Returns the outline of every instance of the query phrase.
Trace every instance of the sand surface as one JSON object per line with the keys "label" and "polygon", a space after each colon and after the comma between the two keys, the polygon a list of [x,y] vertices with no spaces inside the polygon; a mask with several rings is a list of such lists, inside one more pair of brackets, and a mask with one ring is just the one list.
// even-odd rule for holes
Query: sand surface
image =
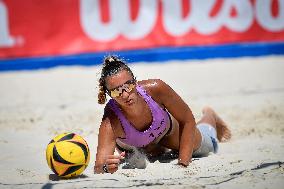
{"label": "sand surface", "polygon": [[[54,69],[33,71],[9,72],[0,72],[0,188],[132,188],[136,187],[145,188],[269,188],[283,188],[284,182],[284,56],[270,56],[257,58],[221,59],[198,61],[173,61],[160,64],[150,64],[146,63],[131,64],[131,67],[139,80],[150,78],[159,78],[170,84],[190,106],[197,120],[201,117],[201,108],[206,105],[212,106],[230,126],[232,130],[233,137],[229,142],[220,144],[218,153],[203,158],[195,159],[188,168],[181,168],[176,165],[176,160],[166,163],[154,162],[147,165],[146,169],[120,169],[115,174],[93,175],[93,168],[95,159],[98,129],[102,115],[103,106],[97,104],[97,83],[100,67],[96,66],[88,67],[59,67]],[[90,164],[81,177],[67,180],[59,180],[48,167],[45,158],[45,150],[48,143],[55,135],[63,132],[75,132],[84,137],[90,146],[91,154]]]}

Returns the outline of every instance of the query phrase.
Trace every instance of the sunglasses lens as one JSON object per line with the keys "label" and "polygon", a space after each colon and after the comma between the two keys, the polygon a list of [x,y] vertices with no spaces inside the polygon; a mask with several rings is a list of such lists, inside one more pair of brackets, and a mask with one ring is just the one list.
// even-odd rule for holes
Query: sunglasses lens
{"label": "sunglasses lens", "polygon": [[125,90],[128,92],[131,92],[135,87],[135,85],[133,84],[127,84],[129,85],[125,86]]}
{"label": "sunglasses lens", "polygon": [[120,96],[120,93],[118,89],[114,89],[116,90],[112,90],[110,93],[111,97],[115,98],[116,97]]}
{"label": "sunglasses lens", "polygon": [[114,98],[122,95],[123,91],[124,90],[129,93],[130,92],[135,88],[135,84],[131,83],[132,84],[125,83],[125,84],[117,88],[110,91],[110,96]]}

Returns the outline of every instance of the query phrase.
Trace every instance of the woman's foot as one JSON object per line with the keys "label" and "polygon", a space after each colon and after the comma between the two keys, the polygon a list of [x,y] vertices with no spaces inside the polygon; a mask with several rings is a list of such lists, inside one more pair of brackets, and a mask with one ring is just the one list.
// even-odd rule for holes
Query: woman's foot
{"label": "woman's foot", "polygon": [[232,136],[231,133],[230,128],[229,130],[228,126],[218,115],[212,108],[207,106],[208,107],[204,107],[202,111],[204,115],[205,114],[208,113],[212,114],[216,121],[216,127],[217,133],[217,137],[220,142],[224,142],[228,141],[231,137]]}

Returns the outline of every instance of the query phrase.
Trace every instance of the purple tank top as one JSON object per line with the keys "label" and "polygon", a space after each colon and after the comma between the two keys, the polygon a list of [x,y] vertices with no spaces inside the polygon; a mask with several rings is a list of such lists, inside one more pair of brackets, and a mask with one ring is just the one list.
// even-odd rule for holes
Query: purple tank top
{"label": "purple tank top", "polygon": [[146,146],[157,138],[165,132],[170,121],[168,116],[169,116],[167,111],[161,108],[146,92],[141,86],[137,86],[136,88],[138,93],[142,96],[148,105],[151,111],[152,115],[152,123],[150,127],[146,130],[144,131],[140,131],[133,127],[123,114],[115,100],[111,99],[108,103],[119,119],[124,130],[125,134],[125,138],[119,138],[121,141],[129,145],[137,147],[144,147]]}

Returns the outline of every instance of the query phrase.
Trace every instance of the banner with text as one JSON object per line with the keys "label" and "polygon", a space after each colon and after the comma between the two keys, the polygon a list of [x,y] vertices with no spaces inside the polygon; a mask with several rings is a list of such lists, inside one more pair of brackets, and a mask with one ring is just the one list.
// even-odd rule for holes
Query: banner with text
{"label": "banner with text", "polygon": [[46,1],[38,0],[0,0],[0,61],[21,58],[50,57],[100,53],[114,51],[130,51],[141,50],[145,52],[148,48],[152,51],[175,47],[181,49],[191,47],[215,47],[233,44],[263,44],[282,44],[279,51],[283,51],[284,35],[284,0],[59,0],[50,0]]}

